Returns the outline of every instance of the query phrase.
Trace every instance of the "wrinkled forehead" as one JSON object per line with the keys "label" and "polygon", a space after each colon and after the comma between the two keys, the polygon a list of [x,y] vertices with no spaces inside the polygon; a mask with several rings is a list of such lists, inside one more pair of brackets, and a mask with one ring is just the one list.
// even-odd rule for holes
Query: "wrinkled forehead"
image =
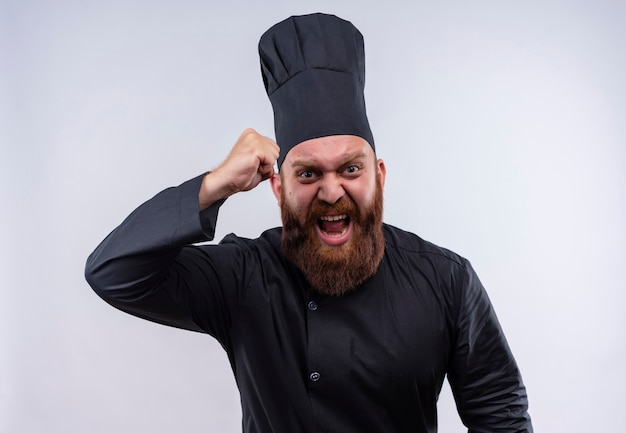
{"label": "wrinkled forehead", "polygon": [[358,158],[368,160],[376,160],[375,152],[366,140],[358,136],[348,135],[334,135],[307,140],[296,145],[288,152],[281,168],[293,167],[295,165],[302,165],[316,167],[329,167],[342,164]]}

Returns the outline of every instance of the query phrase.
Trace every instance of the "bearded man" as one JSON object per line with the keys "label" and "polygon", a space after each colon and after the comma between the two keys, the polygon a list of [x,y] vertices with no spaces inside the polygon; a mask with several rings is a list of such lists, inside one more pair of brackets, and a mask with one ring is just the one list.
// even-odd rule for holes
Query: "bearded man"
{"label": "bearded man", "polygon": [[[444,378],[448,377],[461,417],[471,432],[532,432],[525,387],[488,298],[474,271],[464,258],[382,222],[385,163],[377,157],[364,103],[364,55],[362,35],[352,24],[334,16],[315,14],[287,19],[267,30],[259,44],[263,80],[274,111],[276,142],[249,129],[242,133],[224,163],[209,173],[162,192],[138,208],[100,244],[87,261],[86,277],[96,292],[108,302],[124,311],[156,322],[206,333],[217,339],[226,350],[241,394],[244,432],[436,432],[436,403]],[[251,240],[229,235],[218,245],[192,245],[213,238],[219,208],[230,195],[252,189],[268,178],[280,208],[283,225]]]}

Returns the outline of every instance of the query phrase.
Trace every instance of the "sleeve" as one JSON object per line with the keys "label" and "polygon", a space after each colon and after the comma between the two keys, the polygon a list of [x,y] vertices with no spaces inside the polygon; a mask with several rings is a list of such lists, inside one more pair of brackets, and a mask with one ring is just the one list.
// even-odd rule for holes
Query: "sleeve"
{"label": "sleeve", "polygon": [[190,244],[212,240],[221,201],[200,213],[197,199],[202,175],[177,187],[166,189],[137,208],[112,232],[101,243],[87,259],[85,277],[93,289],[100,297],[113,306],[130,314],[162,324],[211,334],[223,343],[236,301],[237,288],[245,277],[241,249],[234,246],[223,246],[209,245],[197,247]]}
{"label": "sleeve", "polygon": [[528,412],[527,394],[518,368],[486,292],[474,271],[468,262],[464,260],[463,275],[458,278],[462,281],[456,325],[456,338],[449,366],[448,377],[460,417],[470,433],[532,433],[533,429]]}

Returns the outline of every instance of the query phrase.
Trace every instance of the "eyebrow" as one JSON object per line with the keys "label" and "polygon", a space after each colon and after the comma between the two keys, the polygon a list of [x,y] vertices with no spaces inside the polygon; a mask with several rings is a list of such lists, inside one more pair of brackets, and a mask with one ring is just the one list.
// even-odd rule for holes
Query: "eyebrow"
{"label": "eyebrow", "polygon": [[[312,158],[304,159],[299,159],[292,162],[291,167],[303,166],[304,167],[315,167],[320,164],[316,159]],[[340,164],[343,165],[352,161],[362,158],[366,157],[366,153],[358,151],[345,156]]]}

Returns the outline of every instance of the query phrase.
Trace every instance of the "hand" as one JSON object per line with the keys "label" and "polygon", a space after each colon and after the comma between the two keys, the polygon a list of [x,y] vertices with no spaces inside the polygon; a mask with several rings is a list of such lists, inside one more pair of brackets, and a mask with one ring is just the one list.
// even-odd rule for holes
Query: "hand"
{"label": "hand", "polygon": [[268,179],[274,175],[274,165],[278,158],[280,150],[278,145],[270,138],[260,135],[253,129],[246,129],[242,133],[224,162],[216,169],[205,176],[199,194],[200,211],[205,209],[218,200],[225,198],[238,192],[251,190],[261,182]]}

